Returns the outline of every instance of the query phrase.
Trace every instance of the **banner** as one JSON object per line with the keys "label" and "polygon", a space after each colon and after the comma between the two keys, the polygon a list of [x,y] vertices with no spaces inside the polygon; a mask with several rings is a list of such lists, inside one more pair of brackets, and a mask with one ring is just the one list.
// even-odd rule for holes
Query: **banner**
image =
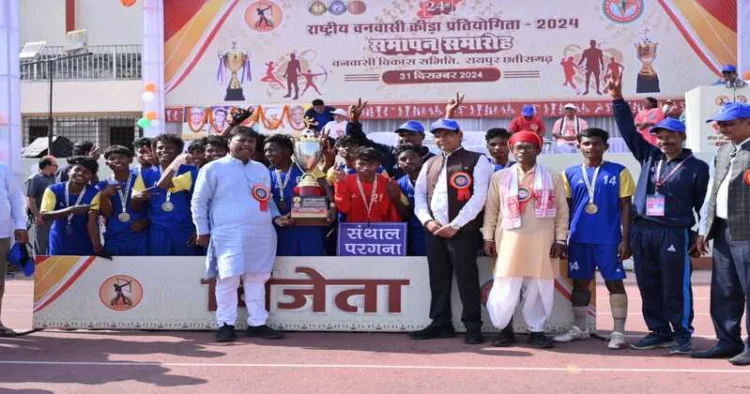
{"label": "banner", "polygon": [[[203,257],[116,257],[111,261],[91,256],[55,256],[38,258],[35,277],[33,324],[35,328],[130,329],[185,330],[215,329],[213,280],[202,280],[205,269]],[[427,261],[424,257],[278,257],[267,287],[267,307],[270,312],[269,325],[277,329],[301,331],[366,331],[405,332],[422,328],[429,324],[430,291]],[[556,282],[553,315],[546,321],[549,332],[567,331],[573,320],[570,300],[572,284],[564,277],[567,265],[561,264],[561,277]],[[492,287],[491,261],[485,257],[478,260],[483,303]],[[459,330],[465,329],[460,321],[461,304],[455,282],[452,297],[454,325]],[[518,309],[514,319],[515,329],[521,333],[527,328]],[[483,310],[483,330],[497,332]],[[240,311],[238,328],[245,328],[246,312],[244,308]],[[595,299],[590,308],[592,329],[595,322]]]}
{"label": "banner", "polygon": [[328,105],[345,106],[361,96],[372,104],[363,116],[382,119],[433,118],[443,116],[444,102],[460,91],[466,93],[466,104],[458,116],[500,118],[514,117],[524,103],[535,104],[541,116],[561,116],[564,103],[572,102],[582,108],[581,116],[604,116],[612,113],[604,82],[609,78],[622,78],[624,94],[679,99],[690,88],[717,80],[721,64],[736,63],[736,3],[731,0],[627,0],[528,0],[523,2],[507,0],[410,0],[354,1],[210,0],[200,1],[164,0],[166,102],[169,107],[232,105],[260,105],[267,109],[276,108],[277,120],[283,119],[283,108],[309,104],[314,98],[323,98]]}
{"label": "banner", "polygon": [[350,256],[405,256],[407,248],[407,223],[403,222],[397,222],[393,223],[342,223],[338,224],[337,256],[347,257]]}

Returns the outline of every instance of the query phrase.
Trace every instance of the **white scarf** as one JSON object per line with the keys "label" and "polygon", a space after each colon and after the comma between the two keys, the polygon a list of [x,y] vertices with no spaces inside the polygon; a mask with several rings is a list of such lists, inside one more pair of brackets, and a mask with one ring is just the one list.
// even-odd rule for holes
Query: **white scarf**
{"label": "white scarf", "polygon": [[[502,225],[504,229],[515,229],[521,227],[521,218],[522,214],[518,197],[519,186],[518,169],[518,164],[515,164],[508,169],[504,170],[500,181],[501,189],[501,210],[503,217]],[[556,215],[556,207],[554,185],[550,173],[538,163],[535,168],[533,189],[531,198],[534,200],[535,212],[537,218],[554,218]]]}
{"label": "white scarf", "polygon": [[[558,134],[565,136],[567,131],[567,124],[568,120],[567,116],[564,116],[562,121],[560,131],[559,129]],[[575,136],[579,135],[581,130],[580,129],[580,124],[579,119],[575,115],[573,120],[575,127]]]}

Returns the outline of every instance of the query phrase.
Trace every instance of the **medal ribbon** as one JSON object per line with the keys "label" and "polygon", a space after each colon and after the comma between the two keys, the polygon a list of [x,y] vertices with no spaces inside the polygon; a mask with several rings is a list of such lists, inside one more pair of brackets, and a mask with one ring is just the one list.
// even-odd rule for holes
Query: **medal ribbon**
{"label": "medal ribbon", "polygon": [[291,164],[286,172],[284,181],[282,183],[281,174],[280,176],[281,171],[277,170],[278,169],[274,170],[274,174],[277,182],[277,187],[279,194],[279,198],[282,203],[284,200],[284,191],[289,183],[290,177],[291,172],[295,164]]}
{"label": "medal ribbon", "polygon": [[362,183],[357,175],[357,185],[361,196],[365,205],[368,221],[369,223],[371,219],[371,212],[374,205],[376,195],[378,179],[378,175],[376,175],[373,185],[370,200],[368,201],[366,197]]}
{"label": "medal ribbon", "polygon": [[[65,195],[65,199],[64,203],[66,207],[70,207],[70,197],[69,186],[70,182],[66,182],[64,191]],[[74,205],[76,206],[81,204],[84,195],[86,190],[85,185],[78,196],[76,201]],[[69,214],[67,220],[67,226],[71,226],[74,214]]]}
{"label": "medal ribbon", "polygon": [[583,178],[589,197],[589,204],[593,204],[594,202],[595,189],[599,171],[602,166],[596,166],[593,176],[593,180],[590,181],[587,174],[587,169],[584,163],[581,166]]}
{"label": "medal ribbon", "polygon": [[656,176],[655,185],[656,193],[658,194],[660,187],[670,179],[681,167],[684,163],[694,156],[690,155],[682,161],[669,172],[664,179],[661,179],[661,171],[663,160],[660,160],[657,166],[656,172]]}
{"label": "medal ribbon", "polygon": [[[127,208],[127,200],[130,195],[130,189],[132,180],[135,175],[129,174],[124,191],[123,189],[117,190],[121,200],[122,212],[126,214]],[[113,175],[112,178],[115,182],[119,183]]]}

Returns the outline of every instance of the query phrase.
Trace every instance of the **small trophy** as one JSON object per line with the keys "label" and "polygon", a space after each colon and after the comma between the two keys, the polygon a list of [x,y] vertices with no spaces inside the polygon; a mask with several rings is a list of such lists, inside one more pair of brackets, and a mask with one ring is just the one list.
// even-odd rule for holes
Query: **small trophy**
{"label": "small trophy", "polygon": [[656,93],[660,92],[659,81],[658,75],[652,64],[656,58],[658,44],[651,41],[647,36],[648,29],[643,31],[643,37],[641,41],[635,44],[638,59],[642,62],[642,67],[638,74],[637,78],[636,93]]}
{"label": "small trophy", "polygon": [[227,70],[229,73],[229,82],[226,89],[225,101],[244,101],[245,99],[243,92],[242,85],[246,80],[251,81],[250,57],[247,53],[237,49],[237,42],[232,40],[232,46],[230,50],[226,52],[218,54],[219,60],[217,75],[217,81],[221,84],[226,83],[227,75]]}
{"label": "small trophy", "polygon": [[320,143],[312,129],[315,124],[314,120],[306,118],[305,123],[308,129],[302,133],[295,143],[294,152],[295,163],[305,172],[298,183],[298,191],[292,199],[291,217],[297,225],[320,226],[327,225],[328,209],[329,202],[325,192],[319,184],[317,179],[312,173],[322,158],[322,151]]}

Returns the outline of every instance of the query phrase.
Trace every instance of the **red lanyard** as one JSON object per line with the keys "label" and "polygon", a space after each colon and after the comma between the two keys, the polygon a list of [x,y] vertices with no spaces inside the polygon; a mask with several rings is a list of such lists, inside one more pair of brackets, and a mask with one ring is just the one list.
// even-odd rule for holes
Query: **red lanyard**
{"label": "red lanyard", "polygon": [[661,170],[663,162],[663,159],[659,161],[656,171],[655,188],[657,193],[662,185],[668,181],[681,167],[684,163],[694,156],[690,155],[683,160],[668,173],[664,179],[661,179]]}

